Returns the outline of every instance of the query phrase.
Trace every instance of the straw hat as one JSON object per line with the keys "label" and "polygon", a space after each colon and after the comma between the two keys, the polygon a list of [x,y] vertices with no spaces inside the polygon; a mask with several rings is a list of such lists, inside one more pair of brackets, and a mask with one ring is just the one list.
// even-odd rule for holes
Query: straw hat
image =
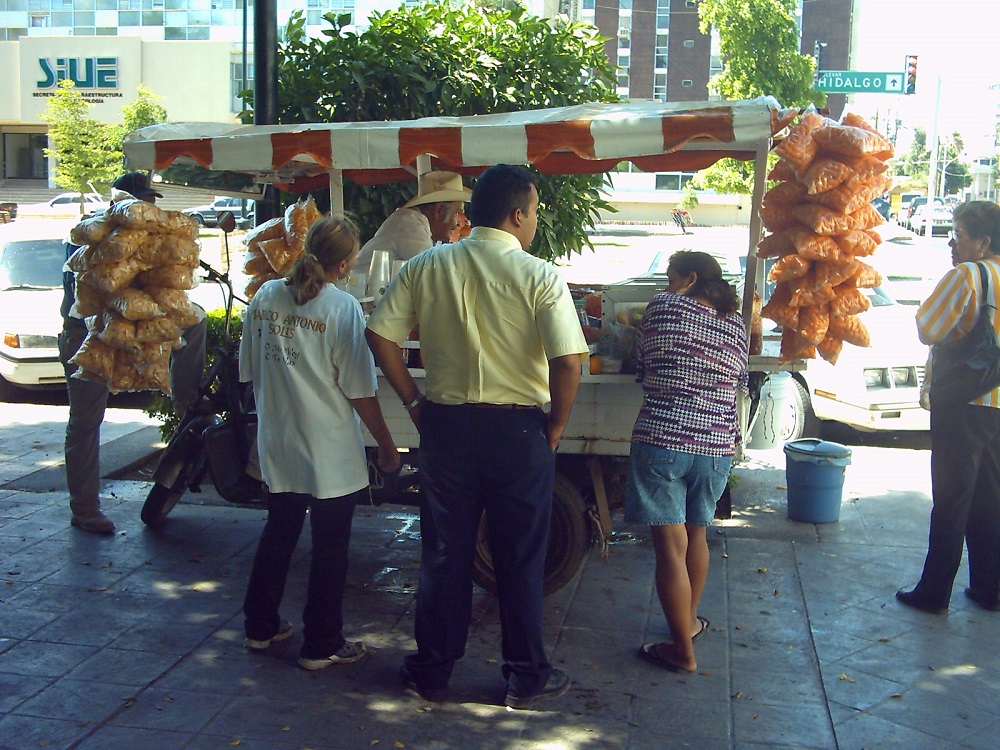
{"label": "straw hat", "polygon": [[452,172],[442,171],[431,171],[418,176],[418,194],[405,204],[403,208],[409,208],[425,204],[441,202],[453,202],[457,201],[466,202],[471,198],[472,190],[463,186],[461,175]]}

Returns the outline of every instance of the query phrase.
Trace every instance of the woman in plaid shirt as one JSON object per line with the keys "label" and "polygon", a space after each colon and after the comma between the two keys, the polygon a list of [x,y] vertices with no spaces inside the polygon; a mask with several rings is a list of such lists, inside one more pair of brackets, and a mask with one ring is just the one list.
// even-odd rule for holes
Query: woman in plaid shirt
{"label": "woman in plaid shirt", "polygon": [[707,575],[709,560],[706,531],[713,519],[715,504],[725,488],[739,432],[736,405],[737,389],[747,390],[748,341],[736,291],[722,276],[720,264],[705,252],[683,251],[672,255],[667,269],[668,287],[649,302],[639,330],[637,379],[643,387],[644,399],[632,433],[625,522],[649,524],[654,544],[657,592],[672,635],[672,642],[644,644],[638,655],[670,671],[696,671],[693,641],[708,628],[709,620],[697,616],[697,608]]}

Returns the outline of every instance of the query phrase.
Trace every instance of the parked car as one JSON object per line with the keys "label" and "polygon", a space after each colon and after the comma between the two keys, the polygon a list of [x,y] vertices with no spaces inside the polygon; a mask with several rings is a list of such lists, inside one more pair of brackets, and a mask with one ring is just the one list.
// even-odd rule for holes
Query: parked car
{"label": "parked car", "polygon": [[865,290],[873,307],[859,316],[871,333],[871,346],[865,349],[845,343],[836,365],[832,365],[821,359],[808,360],[806,370],[793,373],[791,392],[786,400],[786,410],[782,418],[782,433],[789,439],[817,436],[823,420],[839,421],[861,431],[894,430],[929,430],[929,412],[919,406],[919,395],[929,349],[918,339],[914,317],[915,307],[898,304],[882,286]]}
{"label": "parked car", "polygon": [[5,223],[11,221],[16,218],[17,214],[18,206],[17,202],[5,201],[0,201],[0,223]]}
{"label": "parked car", "polygon": [[217,197],[211,204],[184,209],[183,213],[194,218],[201,226],[216,227],[218,220],[218,214],[223,211],[231,211],[236,218],[238,226],[245,227],[253,226],[254,201],[231,197]]}
{"label": "parked car", "polygon": [[65,261],[64,239],[66,227],[45,222],[46,231],[24,230],[30,223],[20,222],[0,227],[0,326],[3,336],[0,346],[0,391],[9,396],[14,386],[25,388],[43,388],[62,387],[65,382],[63,368],[58,359],[57,338],[63,324],[59,309],[62,298],[63,265]]}
{"label": "parked car", "polygon": [[[923,196],[917,196],[911,200],[908,206],[905,210],[901,210],[898,222],[900,226],[913,231],[912,219],[919,207],[928,203],[927,197]],[[944,205],[942,198],[934,198],[931,203],[937,205]]]}
{"label": "parked car", "polygon": [[941,233],[946,234],[951,231],[953,224],[953,210],[950,206],[935,204],[925,204],[918,207],[909,219],[911,230],[920,235],[931,236],[935,233]]}
{"label": "parked car", "polygon": [[[25,216],[32,215],[55,216],[77,216],[81,215],[80,193],[67,191],[45,202],[20,206],[20,213]],[[110,203],[97,193],[84,193],[83,198],[83,208],[82,213],[86,215],[102,213],[109,208]]]}
{"label": "parked car", "polygon": [[891,206],[890,202],[881,197],[877,197],[872,199],[871,203],[883,218],[888,221],[891,217]]}

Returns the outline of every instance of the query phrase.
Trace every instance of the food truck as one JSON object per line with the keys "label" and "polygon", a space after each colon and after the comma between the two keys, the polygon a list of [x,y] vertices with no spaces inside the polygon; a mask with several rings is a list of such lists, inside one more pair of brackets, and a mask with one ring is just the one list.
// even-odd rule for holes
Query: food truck
{"label": "food truck", "polygon": [[[207,176],[216,195],[271,183],[292,193],[330,187],[332,211],[343,210],[343,180],[372,185],[409,180],[433,168],[474,176],[495,163],[525,164],[548,174],[605,173],[626,160],[643,171],[690,171],[706,168],[725,156],[754,163],[753,209],[745,246],[747,259],[742,310],[750,332],[756,291],[764,291],[763,263],[757,261],[756,247],[763,233],[759,212],[767,181],[767,156],[775,142],[786,130],[799,111],[782,108],[774,98],[764,97],[748,101],[599,103],[480,116],[426,118],[410,121],[254,126],[167,122],[130,133],[123,146],[129,170],[150,170],[169,183],[174,173],[191,185],[199,172]],[[591,374],[586,362],[578,394],[557,454],[553,517],[545,575],[546,592],[558,590],[576,574],[594,537],[606,548],[612,529],[611,512],[623,504],[624,475],[633,423],[642,400],[642,390],[629,372]],[[626,321],[664,287],[665,281],[646,278],[598,289],[601,324]],[[384,382],[378,393],[385,418],[401,449],[419,451],[419,436],[393,389]],[[802,367],[802,362],[780,362],[775,342],[764,342],[762,352],[751,356],[752,392],[757,392],[769,373]],[[475,580],[489,590],[494,586],[486,537],[481,533]],[[392,500],[418,495],[417,483],[410,478]],[[741,418],[745,431],[754,403],[741,404]],[[412,368],[414,379],[423,379],[424,370]]]}

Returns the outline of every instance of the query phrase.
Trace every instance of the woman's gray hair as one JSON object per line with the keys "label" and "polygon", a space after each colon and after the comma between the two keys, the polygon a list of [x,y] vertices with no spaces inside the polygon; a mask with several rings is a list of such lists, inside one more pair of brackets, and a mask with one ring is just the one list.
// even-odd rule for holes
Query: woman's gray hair
{"label": "woman's gray hair", "polygon": [[991,201],[978,200],[960,204],[953,213],[953,221],[962,223],[963,230],[974,239],[990,238],[990,245],[988,249],[988,255],[1000,255],[1000,206]]}

